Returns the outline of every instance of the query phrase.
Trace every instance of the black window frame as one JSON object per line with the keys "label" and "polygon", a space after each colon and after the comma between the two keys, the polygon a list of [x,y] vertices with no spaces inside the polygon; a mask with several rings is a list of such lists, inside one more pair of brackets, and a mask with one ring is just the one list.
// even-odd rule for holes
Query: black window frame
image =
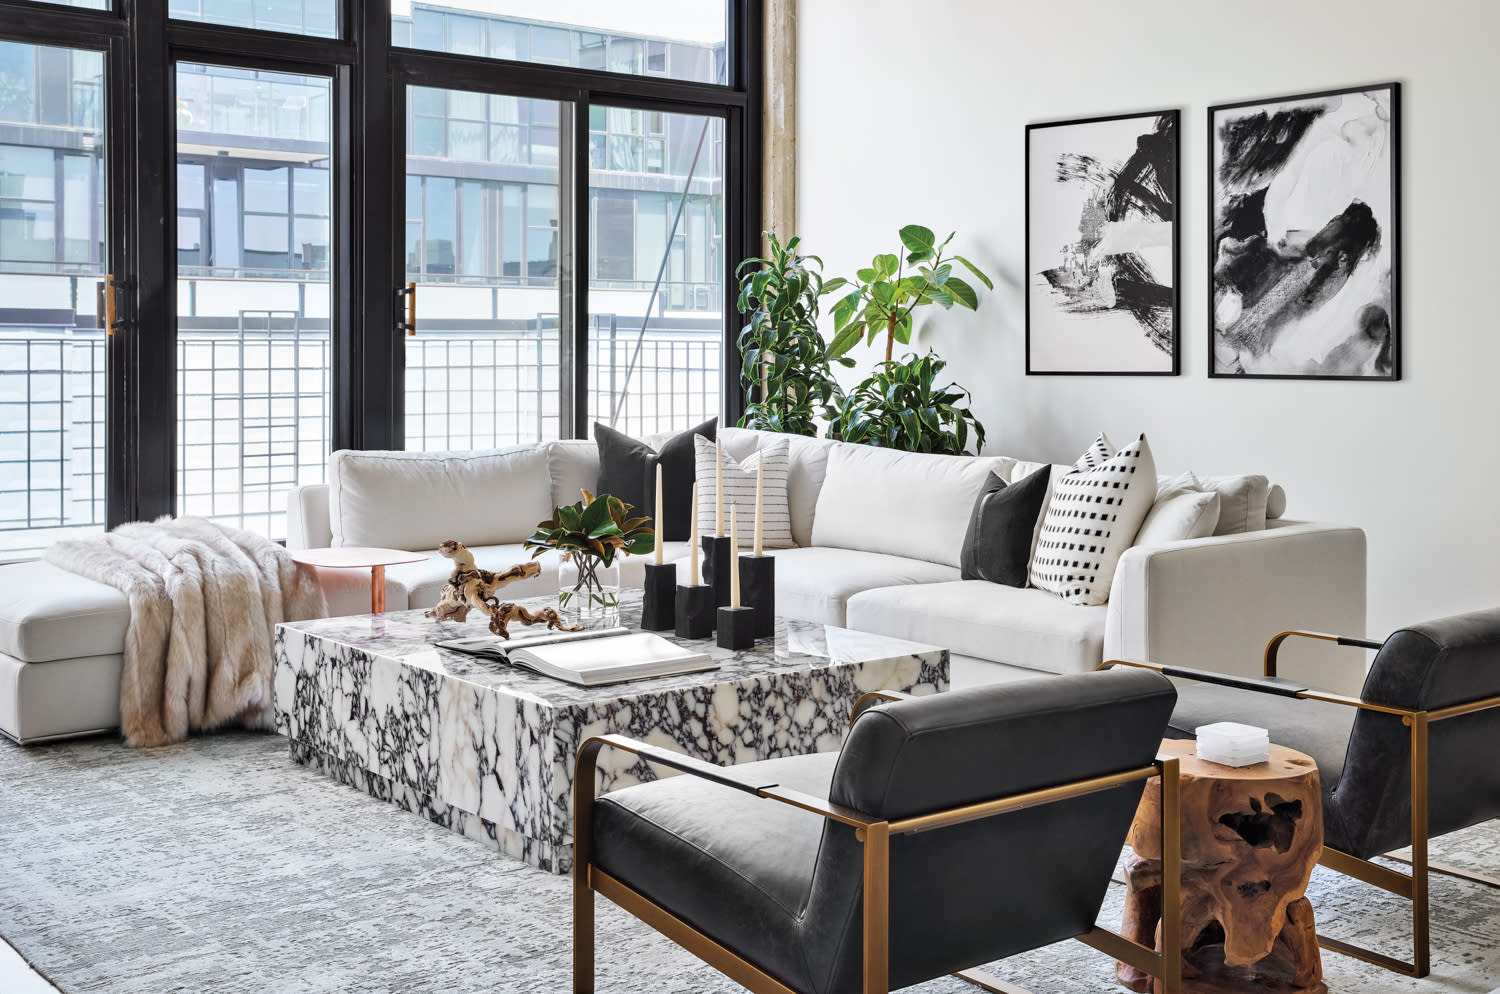
{"label": "black window frame", "polygon": [[[725,295],[721,398],[726,424],[744,412],[732,295],[735,260],[760,254],[763,0],[729,0],[726,49],[730,72],[725,85],[675,80],[649,70],[641,75],[396,47],[389,0],[338,0],[339,36],[330,38],[171,19],[168,0],[112,0],[105,11],[30,0],[0,0],[0,39],[105,53],[105,126],[109,269],[124,290],[119,299],[120,331],[107,344],[106,510],[108,526],[175,512],[177,438],[176,300],[177,266],[175,67],[178,61],[330,77],[333,95],[330,240],[332,448],[402,448],[404,441],[404,347],[396,292],[405,277],[404,173],[407,84],[564,100],[574,107],[566,148],[572,156],[569,229],[560,233],[560,255],[579,268],[568,305],[573,333],[563,352],[573,382],[564,390],[566,435],[587,436],[590,239],[588,201],[590,108],[596,105],[723,118],[725,184],[722,264]],[[295,202],[288,221],[295,231]]]}

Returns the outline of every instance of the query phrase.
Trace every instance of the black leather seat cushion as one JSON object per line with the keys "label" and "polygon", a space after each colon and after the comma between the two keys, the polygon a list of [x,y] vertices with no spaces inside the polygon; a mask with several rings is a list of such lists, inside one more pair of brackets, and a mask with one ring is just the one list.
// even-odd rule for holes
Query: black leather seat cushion
{"label": "black leather seat cushion", "polygon": [[1322,788],[1326,796],[1336,788],[1342,775],[1349,741],[1357,710],[1352,707],[1283,697],[1209,684],[1194,684],[1179,688],[1177,701],[1170,723],[1172,733],[1181,738],[1193,738],[1197,727],[1222,721],[1232,721],[1267,729],[1271,742],[1305,753],[1317,763]]}
{"label": "black leather seat cushion", "polygon": [[[826,821],[818,815],[689,776],[678,776],[609,793],[598,800],[595,810],[595,864],[650,899],[798,990],[814,990],[797,925],[807,903]],[[736,776],[755,782],[774,783],[826,799],[838,753],[760,761],[733,767]]]}

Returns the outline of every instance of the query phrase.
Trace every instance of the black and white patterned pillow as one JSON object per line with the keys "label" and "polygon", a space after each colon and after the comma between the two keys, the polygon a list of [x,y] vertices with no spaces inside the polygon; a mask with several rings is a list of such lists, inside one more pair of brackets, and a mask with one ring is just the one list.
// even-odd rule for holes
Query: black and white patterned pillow
{"label": "black and white patterned pillow", "polygon": [[[788,483],[790,443],[786,438],[771,440],[741,463],[724,451],[721,456],[724,493],[724,534],[728,535],[731,505],[736,508],[735,516],[741,548],[749,552],[753,538],[757,467],[763,465],[763,544],[766,549],[794,548],[787,490]],[[701,535],[715,535],[715,443],[699,435],[695,440],[699,530]]]}
{"label": "black and white patterned pillow", "polygon": [[1079,460],[1074,471],[1056,479],[1050,502],[1046,510],[1030,568],[1031,585],[1057,594],[1072,605],[1093,606],[1107,604],[1118,559],[1133,543],[1136,534],[1155,501],[1158,484],[1153,456],[1144,435],[1116,453],[1102,434]]}

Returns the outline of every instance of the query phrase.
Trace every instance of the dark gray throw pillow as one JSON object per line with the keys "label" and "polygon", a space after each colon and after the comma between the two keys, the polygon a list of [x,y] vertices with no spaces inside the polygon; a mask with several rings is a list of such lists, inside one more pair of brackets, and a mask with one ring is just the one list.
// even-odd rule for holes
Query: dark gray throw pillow
{"label": "dark gray throw pillow", "polygon": [[692,489],[696,474],[696,453],[693,438],[700,433],[712,441],[716,436],[717,417],[668,439],[658,451],[647,444],[602,424],[595,423],[594,432],[600,463],[596,493],[610,494],[635,507],[634,516],[652,517],[654,513],[656,466],[661,464],[663,483],[663,541],[684,541],[690,538],[692,514]]}
{"label": "dark gray throw pillow", "polygon": [[1051,466],[1039,469],[1015,484],[1009,486],[994,473],[990,473],[974,507],[961,552],[961,575],[964,580],[979,579],[1016,587],[1026,586],[1035,527],[1047,497]]}

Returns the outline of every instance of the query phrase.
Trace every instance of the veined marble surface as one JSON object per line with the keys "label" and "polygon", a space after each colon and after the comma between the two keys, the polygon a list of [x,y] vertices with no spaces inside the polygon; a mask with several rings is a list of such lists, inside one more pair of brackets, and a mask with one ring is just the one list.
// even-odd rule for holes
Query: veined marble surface
{"label": "veined marble surface", "polygon": [[[435,641],[487,634],[486,623],[475,613],[467,623],[435,622],[416,611],[278,625],[275,649],[275,706],[278,728],[291,739],[292,757],[340,780],[554,873],[571,870],[573,764],[578,746],[590,736],[617,732],[722,765],[839,749],[855,699],[873,689],[935,694],[948,688],[948,650],[807,622],[778,619],[774,636],[741,653],[719,649],[713,641],[675,640],[721,661],[716,671],[591,687],[576,686],[492,661],[437,648]],[[600,793],[656,778],[654,768],[630,754],[605,749],[599,762]],[[640,590],[623,592],[622,624],[634,628],[639,620]],[[527,606],[550,606],[548,597]]]}

